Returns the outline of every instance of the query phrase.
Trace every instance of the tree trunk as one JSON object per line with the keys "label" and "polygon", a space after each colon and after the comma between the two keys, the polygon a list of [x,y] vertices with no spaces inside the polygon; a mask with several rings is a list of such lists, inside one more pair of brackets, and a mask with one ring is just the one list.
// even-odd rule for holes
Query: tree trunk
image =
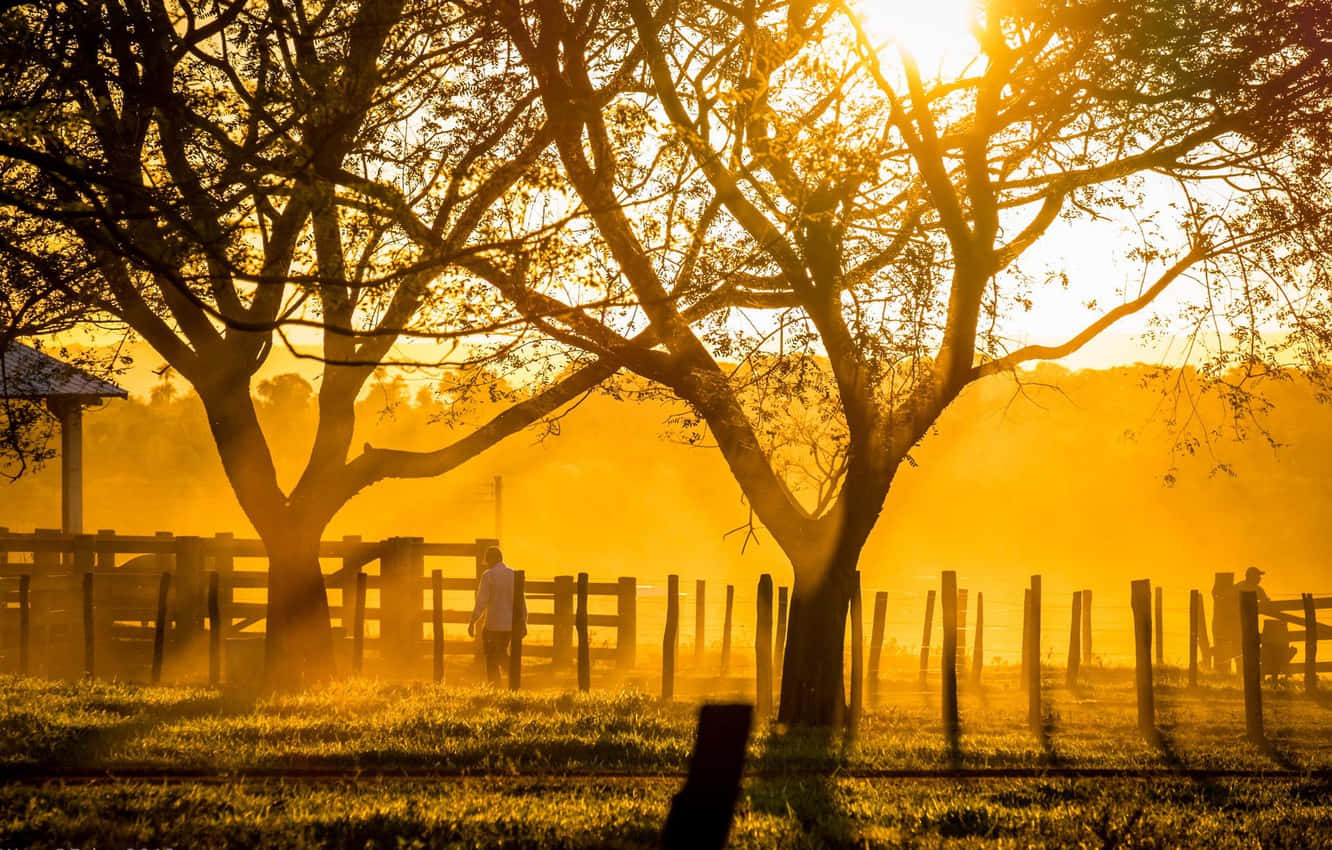
{"label": "tree trunk", "polygon": [[264,537],[269,555],[269,579],[264,681],[269,689],[294,689],[327,680],[335,674],[330,618],[323,577],[318,560],[318,544],[321,530],[289,528],[287,533]]}
{"label": "tree trunk", "polygon": [[843,682],[843,661],[847,609],[850,598],[849,574],[853,573],[859,550],[858,546],[853,553],[840,553],[823,573],[822,581],[801,582],[802,571],[798,565],[789,616],[782,679],[778,721],[784,724],[827,727],[837,725],[844,716],[846,706]]}

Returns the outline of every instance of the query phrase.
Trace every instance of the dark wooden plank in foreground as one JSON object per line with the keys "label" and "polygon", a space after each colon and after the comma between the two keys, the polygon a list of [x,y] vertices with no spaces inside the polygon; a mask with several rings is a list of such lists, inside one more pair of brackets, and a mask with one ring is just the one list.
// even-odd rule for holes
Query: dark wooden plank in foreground
{"label": "dark wooden plank in foreground", "polygon": [[673,797],[662,835],[662,847],[666,850],[719,850],[726,845],[744,771],[745,754],[753,718],[753,707],[748,704],[712,704],[701,707],[696,741],[684,787]]}

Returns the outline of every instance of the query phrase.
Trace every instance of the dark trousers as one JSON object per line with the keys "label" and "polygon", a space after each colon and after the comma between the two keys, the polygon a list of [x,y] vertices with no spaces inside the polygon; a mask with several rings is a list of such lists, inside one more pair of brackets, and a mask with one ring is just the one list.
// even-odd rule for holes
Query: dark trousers
{"label": "dark trousers", "polygon": [[511,631],[500,631],[482,630],[482,640],[488,681],[497,684],[501,682],[502,672],[508,661],[511,635]]}

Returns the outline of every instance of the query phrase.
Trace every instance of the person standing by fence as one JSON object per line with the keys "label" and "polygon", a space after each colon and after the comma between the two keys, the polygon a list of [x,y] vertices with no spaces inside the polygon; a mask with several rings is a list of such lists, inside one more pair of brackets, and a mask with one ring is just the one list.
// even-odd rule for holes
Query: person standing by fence
{"label": "person standing by fence", "polygon": [[514,624],[514,571],[504,563],[501,551],[494,546],[485,551],[486,571],[482,574],[478,586],[475,605],[468,626],[468,636],[474,636],[477,623],[482,621],[482,639],[488,682],[497,685],[507,664],[513,631],[517,629],[520,637],[526,637],[527,608],[525,598],[518,601],[521,612],[521,622]]}

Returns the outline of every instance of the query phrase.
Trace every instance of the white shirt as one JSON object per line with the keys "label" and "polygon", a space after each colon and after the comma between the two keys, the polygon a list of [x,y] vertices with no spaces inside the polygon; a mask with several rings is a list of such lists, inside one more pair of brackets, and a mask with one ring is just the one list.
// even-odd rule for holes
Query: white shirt
{"label": "white shirt", "polygon": [[[476,595],[476,600],[470,623],[475,623],[485,612],[486,620],[483,630],[502,632],[512,631],[513,621],[514,571],[501,561],[492,566],[484,572],[480,579]],[[521,600],[522,622],[526,627],[527,612],[525,600]]]}

